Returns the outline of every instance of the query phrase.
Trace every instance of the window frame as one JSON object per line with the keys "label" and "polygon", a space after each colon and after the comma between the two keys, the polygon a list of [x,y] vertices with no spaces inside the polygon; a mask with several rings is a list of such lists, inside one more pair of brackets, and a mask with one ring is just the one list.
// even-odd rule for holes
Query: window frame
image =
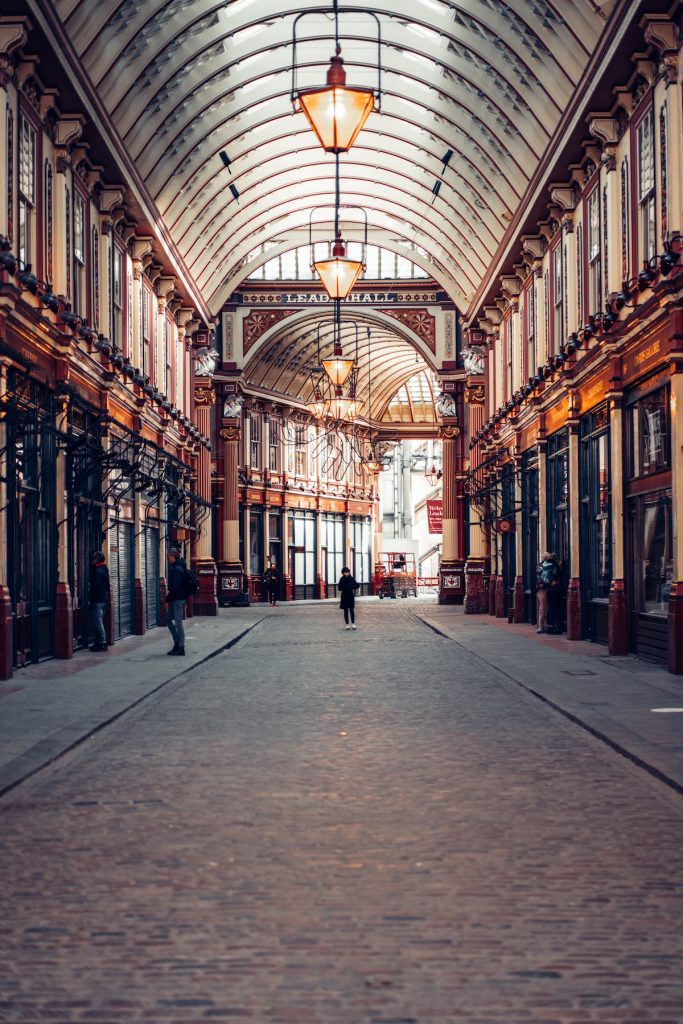
{"label": "window frame", "polygon": [[[20,105],[18,121],[17,144],[17,158],[18,162],[17,185],[18,212],[17,223],[17,256],[23,264],[37,268],[38,247],[36,235],[36,227],[38,198],[40,194],[39,147],[40,132],[35,123],[24,108]],[[30,168],[30,196],[24,188],[23,164],[25,140],[24,133],[25,127],[32,142],[31,147],[32,152],[29,160]]]}
{"label": "window frame", "polygon": [[[550,269],[549,279],[551,288],[550,315],[550,324],[551,334],[547,351],[552,352],[551,344],[558,349],[564,343],[564,305],[565,301],[563,267],[564,262],[562,230],[558,229],[557,238],[549,253]],[[557,284],[559,278],[559,302],[557,295]]]}
{"label": "window frame", "polygon": [[[649,90],[632,119],[631,124],[631,163],[632,175],[631,188],[632,266],[639,268],[657,253],[657,158],[655,132],[655,117],[653,92]],[[641,130],[646,122],[650,123],[651,153],[651,185],[643,194],[641,178],[642,171]],[[651,238],[646,237],[651,226]],[[650,242],[651,252],[646,245]]]}
{"label": "window frame", "polygon": [[[76,179],[74,175],[74,186],[72,190],[72,289],[72,310],[87,321],[89,313],[87,259],[87,239],[89,235],[89,204],[87,196],[76,186]],[[81,251],[79,256],[77,245],[77,206],[82,208],[81,235]]]}
{"label": "window frame", "polygon": [[599,172],[596,172],[593,186],[584,198],[584,219],[585,229],[583,233],[585,277],[585,318],[600,312],[602,308],[602,265],[603,261],[602,240],[602,224],[600,178]]}

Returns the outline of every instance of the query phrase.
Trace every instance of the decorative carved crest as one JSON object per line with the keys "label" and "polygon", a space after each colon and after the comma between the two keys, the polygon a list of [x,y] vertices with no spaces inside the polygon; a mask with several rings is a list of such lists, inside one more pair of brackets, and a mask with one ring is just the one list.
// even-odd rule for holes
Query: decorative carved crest
{"label": "decorative carved crest", "polygon": [[252,310],[243,322],[243,350],[245,355],[249,350],[267,330],[282,320],[294,314],[295,310]]}
{"label": "decorative carved crest", "polygon": [[383,308],[381,312],[396,319],[409,328],[423,340],[432,352],[436,352],[436,318],[423,309],[401,309]]}

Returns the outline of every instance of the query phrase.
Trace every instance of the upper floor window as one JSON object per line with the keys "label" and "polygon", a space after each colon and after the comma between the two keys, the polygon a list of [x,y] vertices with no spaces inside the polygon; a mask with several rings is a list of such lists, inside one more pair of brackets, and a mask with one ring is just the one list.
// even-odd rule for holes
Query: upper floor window
{"label": "upper floor window", "polygon": [[143,279],[141,290],[141,325],[142,347],[141,358],[142,356],[142,373],[146,376],[151,376],[152,372],[151,355],[150,351],[151,343],[151,311],[152,293],[150,288],[146,286]]}
{"label": "upper floor window", "polygon": [[564,292],[562,246],[559,242],[552,251],[551,258],[552,302],[552,340],[557,347],[564,341]]}
{"label": "upper floor window", "polygon": [[656,254],[655,172],[654,137],[654,116],[651,108],[644,116],[637,127],[638,210],[638,258],[641,263],[652,259]]}
{"label": "upper floor window", "polygon": [[601,225],[600,210],[600,190],[597,186],[591,193],[586,203],[587,226],[588,293],[587,298],[588,304],[587,315],[598,313],[602,307],[602,292]]}
{"label": "upper floor window", "polygon": [[259,468],[261,464],[261,418],[260,414],[250,414],[249,420],[250,422],[250,443],[249,464],[251,468]]}
{"label": "upper floor window", "polygon": [[123,346],[123,283],[124,279],[123,272],[123,253],[114,242],[112,252],[111,312],[111,340],[120,350]]}
{"label": "upper floor window", "polygon": [[307,429],[303,426],[297,426],[295,433],[295,471],[296,475],[303,476],[307,475]]}
{"label": "upper floor window", "polygon": [[526,344],[525,359],[525,376],[533,374],[536,366],[536,300],[533,276],[523,292],[523,321]]}
{"label": "upper floor window", "polygon": [[74,188],[73,198],[73,310],[84,318],[87,314],[86,287],[86,206],[84,197]]}
{"label": "upper floor window", "polygon": [[33,259],[33,217],[35,205],[36,133],[32,125],[25,116],[21,116],[19,125],[19,198],[18,247],[18,258],[25,263],[31,263]]}
{"label": "upper floor window", "polygon": [[173,400],[174,390],[174,361],[173,357],[174,349],[174,323],[170,315],[166,314],[164,317],[164,323],[165,337],[164,341],[165,351],[165,393],[170,402]]}
{"label": "upper floor window", "polygon": [[276,473],[279,469],[280,430],[280,421],[276,418],[271,418],[269,425],[269,470]]}

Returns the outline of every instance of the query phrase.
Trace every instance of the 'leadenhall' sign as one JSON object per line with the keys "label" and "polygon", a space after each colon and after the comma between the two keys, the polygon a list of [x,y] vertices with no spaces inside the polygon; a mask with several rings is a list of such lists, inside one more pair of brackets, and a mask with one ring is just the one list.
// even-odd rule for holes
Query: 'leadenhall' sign
{"label": "'leadenhall' sign", "polygon": [[[262,305],[294,305],[298,306],[330,304],[332,300],[325,292],[273,292],[261,293],[244,292],[233,295],[231,301],[251,306]],[[396,292],[398,291],[353,291],[343,304],[381,305],[386,304],[428,304],[443,301],[445,296],[436,291]]]}

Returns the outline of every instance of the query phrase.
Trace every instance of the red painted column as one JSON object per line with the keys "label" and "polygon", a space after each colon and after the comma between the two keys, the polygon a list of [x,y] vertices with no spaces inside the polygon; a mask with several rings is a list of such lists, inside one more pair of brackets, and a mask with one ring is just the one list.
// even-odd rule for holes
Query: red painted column
{"label": "red painted column", "polygon": [[465,594],[465,567],[462,555],[461,539],[462,527],[462,503],[459,499],[459,487],[458,472],[459,468],[458,449],[460,431],[455,417],[445,418],[441,433],[443,456],[443,540],[438,600],[440,604],[463,604]]}
{"label": "red painted column", "polygon": [[[193,568],[197,576],[199,589],[192,602],[193,614],[215,616],[218,610],[217,587],[217,568],[211,552],[211,514],[199,516],[199,534],[196,540],[193,564]],[[211,422],[212,410],[215,403],[215,392],[211,379],[196,380],[194,395],[195,422],[202,435],[208,439],[211,435]],[[204,444],[200,444],[197,456],[197,491],[200,497],[207,502],[211,502],[211,463],[210,452]]]}
{"label": "red painted column", "polygon": [[8,586],[0,585],[0,680],[6,680],[12,678],[13,670],[13,628],[12,605],[10,593]]}

